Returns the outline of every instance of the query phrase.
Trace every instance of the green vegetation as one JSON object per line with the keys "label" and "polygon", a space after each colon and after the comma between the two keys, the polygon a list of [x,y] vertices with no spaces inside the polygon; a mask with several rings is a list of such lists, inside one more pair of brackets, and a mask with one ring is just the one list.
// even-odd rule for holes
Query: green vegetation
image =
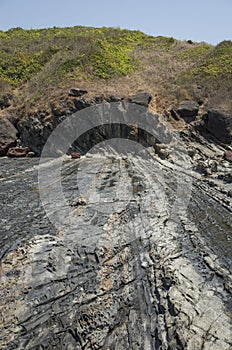
{"label": "green vegetation", "polygon": [[94,76],[105,79],[115,76],[123,76],[133,73],[139,66],[138,61],[134,58],[132,54],[136,46],[143,48],[152,48],[156,47],[164,50],[168,50],[175,44],[176,40],[172,38],[159,37],[155,38],[138,31],[121,30],[120,28],[88,28],[79,26],[70,28],[57,28],[33,30],[24,30],[20,28],[15,28],[11,29],[6,32],[0,31],[0,54],[1,58],[0,71],[0,79],[11,84],[18,84],[28,80],[34,75],[42,71],[47,65],[51,68],[45,70],[51,74],[46,74],[48,80],[56,82],[68,73],[75,71],[78,75],[78,70],[90,72]]}
{"label": "green vegetation", "polygon": [[206,50],[206,55],[203,56],[200,62],[196,63],[198,64],[190,70],[187,75],[191,77],[205,78],[207,79],[216,78],[221,75],[224,76],[232,76],[232,41],[223,41],[212,49]]}
{"label": "green vegetation", "polygon": [[[212,104],[217,105],[223,101],[223,106],[232,111],[231,99],[232,83],[232,41],[225,41],[216,46],[205,43],[194,43],[190,41],[179,41],[173,38],[161,36],[153,37],[138,31],[134,31],[117,28],[96,28],[77,26],[68,28],[57,28],[25,30],[21,28],[14,28],[7,31],[0,31],[0,88],[2,95],[15,90],[14,97],[25,101],[30,105],[49,108],[49,101],[68,89],[72,85],[83,85],[89,91],[102,94],[114,91],[126,94],[131,90],[147,89],[156,96],[155,103],[155,108],[161,111],[169,109],[171,104],[176,104],[183,98],[198,98]],[[196,92],[196,86],[200,86],[202,92],[200,98]]]}
{"label": "green vegetation", "polygon": [[180,58],[184,59],[182,60],[188,59],[192,60],[201,59],[209,53],[213,48],[213,46],[209,44],[205,43],[200,43],[198,45],[185,50],[180,54]]}

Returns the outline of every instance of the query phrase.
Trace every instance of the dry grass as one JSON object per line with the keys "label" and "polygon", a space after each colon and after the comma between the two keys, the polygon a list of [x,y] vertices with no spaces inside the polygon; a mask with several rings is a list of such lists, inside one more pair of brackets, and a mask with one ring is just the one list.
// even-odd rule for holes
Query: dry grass
{"label": "dry grass", "polygon": [[[12,86],[5,80],[0,80],[1,93],[12,92],[14,96],[14,102],[7,112],[16,111],[17,115],[21,116],[38,111],[44,111],[48,114],[51,113],[51,105],[62,99],[68,99],[68,92],[71,87],[79,87],[88,90],[86,97],[102,96],[109,96],[116,93],[126,97],[135,93],[139,90],[149,91],[154,97],[150,107],[153,111],[161,113],[167,112],[185,98],[202,99],[205,106],[219,107],[232,113],[232,75],[230,69],[231,42],[227,42],[218,47],[214,47],[205,43],[190,43],[162,37],[153,38],[137,31],[121,31],[120,29],[108,28],[97,29],[91,28],[73,27],[75,28],[45,30],[42,34],[38,31],[27,31],[18,30],[10,34],[17,45],[21,45],[21,50],[31,59],[32,53],[41,52],[39,58],[44,60],[40,68],[36,73]],[[214,62],[213,73],[218,66],[228,74],[210,75],[211,63]],[[6,44],[6,35],[1,33],[0,37]],[[108,44],[106,53],[102,47],[102,43]],[[201,93],[195,91],[200,86]],[[100,43],[100,52],[96,42]],[[114,66],[114,59],[118,63]],[[100,76],[95,73],[100,71]],[[60,50],[66,46],[66,50]],[[103,79],[105,73],[107,79]],[[109,66],[106,65],[109,59]],[[120,47],[119,52],[116,47]]]}

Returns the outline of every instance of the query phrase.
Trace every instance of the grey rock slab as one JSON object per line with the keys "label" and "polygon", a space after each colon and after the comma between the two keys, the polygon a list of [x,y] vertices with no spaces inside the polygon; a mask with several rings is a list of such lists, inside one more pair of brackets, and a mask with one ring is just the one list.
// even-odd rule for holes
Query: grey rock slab
{"label": "grey rock slab", "polygon": [[[38,197],[36,206],[41,212],[36,216],[30,192],[37,193],[33,189],[37,181],[36,172],[36,159],[25,159],[17,169],[17,176],[13,175],[15,168],[11,165],[11,178],[17,198],[11,192],[13,202],[28,208],[30,229],[16,215],[16,211],[9,212],[10,202],[4,202],[5,209],[2,213],[5,225],[9,224],[9,229],[2,233],[2,248],[5,252],[1,260],[1,306],[0,349],[116,349],[120,350],[131,349],[229,349],[231,338],[229,302],[231,279],[229,268],[230,261],[227,253],[229,242],[225,237],[231,229],[231,208],[224,203],[224,198],[217,187],[211,187],[199,176],[194,176],[165,160],[146,160],[134,157],[101,157],[94,156],[74,161],[67,159],[63,162],[61,179],[69,211],[60,230],[45,224],[45,214]],[[177,201],[177,184],[187,187],[190,177],[193,182],[190,203]],[[2,182],[5,191],[9,189],[9,176],[4,176]],[[24,191],[18,191],[25,175],[28,181]],[[10,250],[8,237],[14,237],[15,244]],[[48,179],[48,188],[53,185],[51,175]],[[55,161],[43,166],[57,166]],[[184,187],[180,195],[185,196],[186,192]],[[80,205],[73,205],[81,197]],[[10,170],[2,168],[3,174]],[[50,215],[54,207],[49,208]],[[215,231],[220,231],[219,237]]]}

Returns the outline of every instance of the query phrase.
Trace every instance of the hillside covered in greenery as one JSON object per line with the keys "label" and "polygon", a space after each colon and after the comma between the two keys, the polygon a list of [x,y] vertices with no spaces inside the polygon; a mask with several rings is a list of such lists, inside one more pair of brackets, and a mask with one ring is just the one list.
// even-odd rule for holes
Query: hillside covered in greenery
{"label": "hillside covered in greenery", "polygon": [[58,28],[25,30],[20,28],[14,28],[4,32],[0,30],[0,99],[6,94],[13,91],[31,106],[39,104],[51,94],[51,99],[54,94],[60,95],[66,88],[73,86],[85,87],[94,94],[100,90],[101,94],[113,92],[127,93],[140,89],[149,90],[156,98],[156,107],[159,111],[167,109],[178,101],[184,98],[202,99],[211,105],[223,104],[223,108],[231,111],[232,63],[232,41],[225,41],[215,46],[204,43],[194,43],[190,40],[186,41],[179,41],[173,38],[149,36],[139,31],[123,30],[119,28],[93,28],[77,26],[69,28]]}

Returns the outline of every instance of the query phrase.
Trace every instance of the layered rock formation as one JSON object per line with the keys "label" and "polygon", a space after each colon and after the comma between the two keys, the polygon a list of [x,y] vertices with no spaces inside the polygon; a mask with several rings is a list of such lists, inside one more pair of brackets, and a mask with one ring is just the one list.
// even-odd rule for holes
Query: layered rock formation
{"label": "layered rock formation", "polygon": [[[67,220],[62,230],[54,232],[43,218],[43,210],[36,207],[36,213],[27,208],[29,190],[38,202],[38,191],[33,188],[36,178],[35,166],[29,174],[22,171],[16,176],[11,177],[17,190],[21,177],[27,181],[27,193],[21,193],[19,199],[30,216],[29,222],[38,227],[34,232],[26,229],[25,214],[14,218],[5,212],[4,218],[11,218],[5,235],[14,233],[15,247],[3,234],[1,274],[1,349],[192,349],[229,349],[231,341],[229,295],[231,288],[231,278],[229,267],[230,244],[226,237],[231,233],[231,200],[223,192],[223,188],[219,186],[212,187],[194,175],[191,199],[188,209],[173,207],[175,192],[174,169],[171,164],[159,159],[155,161],[124,157],[104,157],[94,156],[87,159],[66,161],[62,171],[66,198],[72,207],[70,215],[74,221]],[[191,178],[180,173],[182,183],[185,187]],[[4,191],[10,187],[8,179],[3,179]],[[54,179],[51,173],[47,185],[52,187]],[[161,170],[163,177],[158,176]]]}
{"label": "layered rock formation", "polygon": [[[119,349],[168,349],[222,349],[229,350],[231,346],[231,240],[232,231],[231,214],[231,178],[230,145],[210,142],[198,130],[202,131],[202,125],[188,124],[179,132],[181,145],[172,143],[173,130],[168,129],[168,122],[164,116],[156,115],[149,125],[149,113],[141,111],[142,121],[147,118],[147,130],[140,128],[128,118],[139,112],[132,102],[128,108],[118,96],[118,101],[110,107],[107,103],[95,110],[95,118],[104,111],[114,111],[125,117],[123,125],[117,123],[93,128],[73,144],[69,151],[82,151],[82,159],[55,158],[38,165],[37,159],[1,160],[2,207],[1,262],[1,313],[0,346],[2,350],[25,349]],[[19,129],[22,141],[35,151],[39,152],[53,129],[65,119],[68,113],[66,108],[66,115],[61,113],[56,120],[46,120],[46,116],[21,120]],[[62,185],[64,202],[60,203],[60,197],[56,190],[58,183]],[[120,143],[107,143],[107,138],[120,137]],[[78,103],[94,104],[81,96]],[[39,179],[47,179],[44,184],[38,181],[38,171],[43,173]],[[64,149],[62,137],[59,144],[60,150]],[[87,110],[83,110],[83,116],[88,116]],[[154,137],[153,130],[159,133]],[[57,179],[57,170],[61,177]]]}

